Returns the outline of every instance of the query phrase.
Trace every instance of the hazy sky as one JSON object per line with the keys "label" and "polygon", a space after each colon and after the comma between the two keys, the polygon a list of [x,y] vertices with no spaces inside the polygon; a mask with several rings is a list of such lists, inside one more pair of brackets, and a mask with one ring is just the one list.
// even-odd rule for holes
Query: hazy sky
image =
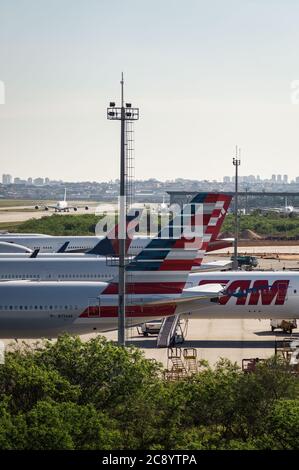
{"label": "hazy sky", "polygon": [[107,180],[119,177],[119,123],[106,121],[106,107],[110,100],[119,100],[119,83],[121,70],[125,73],[126,99],[140,108],[140,120],[136,125],[136,177],[141,178],[155,177],[164,180],[179,177],[198,179],[219,179],[232,173],[231,161],[236,143],[242,148],[241,174],[259,174],[265,178],[274,173],[288,173],[290,177],[299,176],[299,104],[291,104],[291,82],[299,79],[299,2],[295,0],[210,0],[84,0],[2,0],[0,4],[0,78],[6,87],[6,104],[0,106],[0,174],[6,172],[23,177],[46,176],[68,180]]}

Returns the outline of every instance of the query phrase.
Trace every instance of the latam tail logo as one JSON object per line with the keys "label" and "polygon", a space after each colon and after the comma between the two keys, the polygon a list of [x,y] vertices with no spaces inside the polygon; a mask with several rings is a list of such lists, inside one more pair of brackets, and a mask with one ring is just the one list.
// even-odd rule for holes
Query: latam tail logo
{"label": "latam tail logo", "polygon": [[275,280],[271,286],[267,280],[254,280],[251,287],[252,280],[241,279],[243,280],[235,280],[231,282],[228,280],[215,280],[201,281],[199,285],[210,283],[220,283],[226,286],[223,292],[223,296],[219,297],[219,304],[226,305],[231,299],[235,299],[236,305],[250,305],[254,306],[259,304],[264,305],[284,305],[287,298],[287,293],[290,280]]}

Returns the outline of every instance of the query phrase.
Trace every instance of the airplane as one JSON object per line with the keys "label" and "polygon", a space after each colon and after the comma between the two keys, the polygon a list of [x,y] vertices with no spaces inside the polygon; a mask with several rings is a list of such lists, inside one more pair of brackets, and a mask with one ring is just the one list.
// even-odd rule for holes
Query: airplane
{"label": "airplane", "polygon": [[[192,249],[186,249],[184,236],[177,240],[161,238],[153,239],[148,247],[143,250],[128,267],[129,281],[127,286],[131,301],[127,307],[127,316],[132,325],[176,314],[194,318],[298,318],[299,278],[298,274],[287,272],[245,272],[188,274],[200,247],[203,253],[211,236],[211,227],[207,226],[201,247],[198,243]],[[117,328],[117,277],[112,282],[102,283],[44,282],[13,281],[0,283],[0,333],[2,337],[25,337],[54,336],[63,331],[74,332],[81,334],[93,331],[106,331]],[[155,259],[157,252],[161,259]]]}
{"label": "airplane", "polygon": [[[50,209],[54,209],[55,212],[69,212],[71,208],[72,209],[75,211],[77,211],[79,207],[80,206],[70,206],[67,201],[66,198],[66,189],[65,187],[64,198],[64,199],[60,201],[58,201],[55,205],[51,205],[41,206],[41,207],[37,205],[35,207],[36,210],[41,209],[47,211]],[[84,206],[86,211],[87,210],[90,208],[88,206]]]}
{"label": "airplane", "polygon": [[294,206],[288,204],[287,197],[285,197],[285,203],[284,207],[268,207],[259,209],[261,212],[272,213],[270,212],[275,213],[282,214],[290,217],[296,214],[299,214],[299,208],[295,208]]}
{"label": "airplane", "polygon": [[158,204],[156,211],[157,213],[162,214],[169,214],[171,208],[169,204],[167,203],[165,203],[165,197],[163,194],[163,202]]}
{"label": "airplane", "polygon": [[267,319],[278,318],[280,319],[299,318],[298,306],[299,296],[299,274],[289,271],[254,271],[250,272],[246,271],[232,271],[224,273],[192,273],[188,278],[187,286],[190,288],[202,287],[210,285],[222,285],[222,291],[220,296],[213,298],[210,303],[197,311],[196,307],[190,311],[192,318],[231,319]]}
{"label": "airplane", "polygon": [[[176,314],[189,312],[195,299],[198,307],[199,303],[204,304],[221,292],[223,285],[195,286],[190,289],[185,287],[190,271],[199,251],[203,257],[213,233],[219,216],[217,205],[217,198],[213,199],[208,195],[197,194],[189,204],[194,210],[189,222],[185,221],[183,212],[175,217],[126,267],[127,282],[126,287],[129,299],[126,309],[126,316],[132,326],[138,324]],[[54,337],[63,332],[82,334],[97,331],[107,331],[115,329],[118,323],[118,276],[109,282],[63,282],[9,281],[0,283],[0,334],[2,338]],[[201,203],[206,204],[209,210],[204,215],[204,228],[202,236],[191,230],[196,227]],[[175,238],[169,237],[169,229],[179,228],[180,235]]]}
{"label": "airplane", "polygon": [[[50,280],[54,280],[65,281],[69,280],[76,281],[88,281],[93,280],[104,281],[111,280],[117,273],[116,248],[118,244],[116,239],[111,239],[108,237],[118,231],[118,226],[114,229],[90,251],[84,254],[43,254],[39,255],[36,251],[29,256],[14,255],[10,254],[0,256],[0,280],[25,279],[45,281]],[[138,223],[137,214],[135,210],[133,215],[129,214],[127,220],[127,228],[129,225],[129,237],[127,243],[127,253],[136,256],[149,242],[150,238],[136,239],[130,238],[131,233]],[[214,204],[218,211],[213,220],[214,226],[212,237],[216,237],[222,225],[231,196],[222,195],[218,196],[214,197]],[[195,258],[192,269],[197,270],[214,271],[231,269],[231,261],[224,260],[202,263],[202,255],[199,251],[198,257]],[[204,218],[210,209],[209,204],[203,205]],[[114,257],[113,261],[105,256],[99,257],[99,255],[111,255],[112,248]],[[133,249],[130,248],[134,245]]]}
{"label": "airplane", "polygon": [[[0,239],[2,241],[24,245],[33,251],[39,249],[39,257],[45,254],[57,253],[66,242],[69,242],[64,254],[80,254],[84,253],[108,256],[118,256],[117,248],[119,244],[114,244],[112,239],[105,252],[97,252],[96,245],[98,245],[104,237],[100,236],[54,236],[44,235],[40,237],[26,234],[23,238],[21,234],[3,234]],[[233,238],[221,239],[217,239],[222,224],[232,198],[230,194],[218,194],[219,205],[223,201],[218,219],[218,225],[207,249],[208,252],[232,246],[233,242]],[[127,255],[134,256],[148,244],[150,237],[138,235],[133,238],[129,251]],[[0,259],[7,256],[0,253]],[[134,207],[132,210],[137,211]]]}

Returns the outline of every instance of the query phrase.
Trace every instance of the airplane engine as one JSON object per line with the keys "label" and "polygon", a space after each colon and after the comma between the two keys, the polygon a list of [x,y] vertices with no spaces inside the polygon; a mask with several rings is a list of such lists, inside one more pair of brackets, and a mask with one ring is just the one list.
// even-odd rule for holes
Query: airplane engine
{"label": "airplane engine", "polygon": [[85,210],[88,210],[90,208],[87,206],[85,206]]}
{"label": "airplane engine", "polygon": [[45,211],[48,211],[49,210],[48,207],[45,207]]}
{"label": "airplane engine", "polygon": [[35,208],[37,211],[39,208],[39,206],[36,205]]}
{"label": "airplane engine", "polygon": [[77,209],[78,208],[74,207],[74,211],[77,211]]}

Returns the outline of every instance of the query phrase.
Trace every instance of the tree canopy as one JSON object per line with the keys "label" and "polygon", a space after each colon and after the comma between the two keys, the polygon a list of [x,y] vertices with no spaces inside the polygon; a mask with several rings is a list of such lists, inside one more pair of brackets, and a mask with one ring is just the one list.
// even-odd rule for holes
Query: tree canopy
{"label": "tree canopy", "polygon": [[5,364],[0,366],[0,449],[7,449],[188,449],[299,449],[299,380],[281,359],[273,358],[258,365],[255,373],[245,374],[234,364],[222,358],[213,369],[206,362],[201,364],[199,373],[183,380],[171,382],[164,380],[162,365],[152,360],[147,360],[141,351],[133,347],[123,348],[100,337],[84,342],[78,337],[64,335],[54,342],[46,341],[30,346],[23,343],[7,352]]}

